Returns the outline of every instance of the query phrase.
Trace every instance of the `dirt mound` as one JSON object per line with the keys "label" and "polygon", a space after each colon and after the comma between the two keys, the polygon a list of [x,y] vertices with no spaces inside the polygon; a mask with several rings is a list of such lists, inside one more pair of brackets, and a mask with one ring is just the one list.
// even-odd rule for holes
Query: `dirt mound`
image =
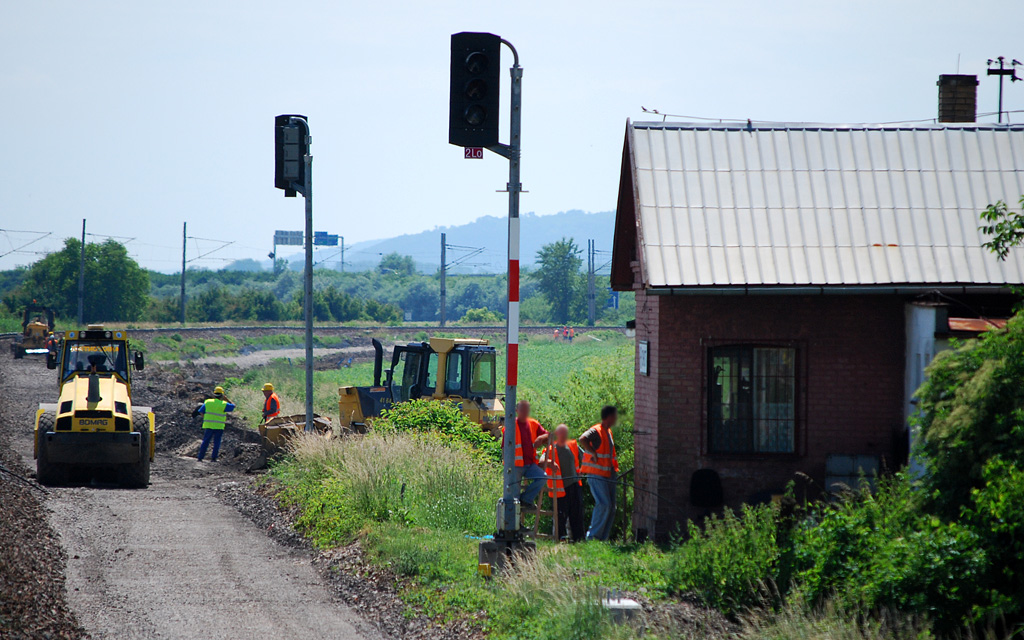
{"label": "dirt mound", "polygon": [[[139,404],[152,406],[156,419],[156,447],[158,454],[196,457],[202,438],[202,417],[192,417],[193,410],[210,396],[216,380],[223,379],[223,372],[214,367],[188,365],[177,371],[168,371],[161,367],[148,368],[145,387],[134,389],[134,401]],[[248,427],[240,416],[232,416],[231,423],[226,427],[222,440],[219,460],[244,471],[260,466],[261,450],[259,433]]]}

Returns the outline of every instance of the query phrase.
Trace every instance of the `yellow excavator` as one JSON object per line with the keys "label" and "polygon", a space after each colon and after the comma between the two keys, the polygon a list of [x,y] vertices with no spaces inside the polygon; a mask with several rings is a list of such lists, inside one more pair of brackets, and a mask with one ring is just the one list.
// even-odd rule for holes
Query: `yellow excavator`
{"label": "yellow excavator", "polygon": [[50,333],[54,331],[55,326],[53,309],[33,303],[26,306],[23,316],[22,333],[10,346],[15,359],[21,359],[27,354],[40,354],[48,352],[47,341]]}
{"label": "yellow excavator", "polygon": [[38,481],[49,486],[69,483],[74,472],[90,472],[98,470],[113,470],[117,472],[117,481],[124,486],[142,488],[149,484],[150,464],[155,454],[155,419],[151,408],[132,404],[131,368],[143,370],[145,357],[139,352],[131,352],[126,331],[105,329],[102,325],[91,325],[85,330],[66,331],[60,350],[47,354],[47,368],[58,370],[58,402],[40,404],[35,419],[35,453]]}
{"label": "yellow excavator", "polygon": [[377,339],[372,340],[375,356],[373,385],[368,387],[343,386],[339,388],[339,403],[340,423],[343,428],[365,431],[367,418],[379,416],[382,410],[390,408],[393,404],[421,398],[456,401],[460,405],[462,412],[488,432],[500,436],[500,424],[504,414],[504,407],[496,392],[496,350],[484,339],[432,338],[428,341],[395,346],[389,368],[383,372],[383,346]]}

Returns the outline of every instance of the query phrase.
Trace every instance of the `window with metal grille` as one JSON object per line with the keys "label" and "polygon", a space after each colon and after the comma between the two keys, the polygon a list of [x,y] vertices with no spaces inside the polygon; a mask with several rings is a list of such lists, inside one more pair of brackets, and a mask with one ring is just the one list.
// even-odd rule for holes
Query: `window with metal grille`
{"label": "window with metal grille", "polygon": [[736,345],[710,348],[709,361],[708,432],[709,452],[714,453],[793,453],[795,448],[796,400],[796,349],[788,348]]}

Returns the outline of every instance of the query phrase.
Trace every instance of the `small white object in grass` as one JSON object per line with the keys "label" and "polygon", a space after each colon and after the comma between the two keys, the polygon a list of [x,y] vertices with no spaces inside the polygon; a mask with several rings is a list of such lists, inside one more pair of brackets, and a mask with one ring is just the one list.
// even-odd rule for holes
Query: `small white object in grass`
{"label": "small white object in grass", "polygon": [[602,605],[609,610],[615,623],[621,623],[632,619],[642,611],[642,606],[638,601],[628,598],[606,596],[608,597],[602,598]]}

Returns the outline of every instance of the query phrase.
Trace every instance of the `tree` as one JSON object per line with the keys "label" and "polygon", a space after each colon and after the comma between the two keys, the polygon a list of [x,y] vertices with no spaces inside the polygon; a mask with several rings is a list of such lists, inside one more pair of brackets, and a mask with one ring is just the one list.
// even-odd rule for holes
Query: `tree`
{"label": "tree", "polygon": [[[111,239],[99,244],[85,244],[85,278],[84,313],[86,322],[119,321],[132,321],[140,318],[149,303],[149,275],[129,256],[124,246]],[[22,296],[52,307],[59,316],[77,318],[78,300],[78,286],[81,243],[77,238],[65,239],[64,248],[41,259],[30,267],[21,286]]]}
{"label": "tree", "polygon": [[559,241],[545,245],[537,252],[537,261],[539,265],[533,275],[538,283],[538,288],[551,306],[553,320],[558,323],[567,323],[570,319],[570,311],[582,291],[583,279],[580,269],[582,263],[581,252],[572,239],[563,238]]}
{"label": "tree", "polygon": [[424,278],[416,280],[409,285],[401,302],[402,308],[412,314],[411,319],[415,321],[428,321],[437,319],[439,311],[439,285],[434,281]]}
{"label": "tree", "polygon": [[1024,194],[1019,201],[1022,207],[1022,211],[1011,211],[1003,201],[997,201],[996,204],[990,206],[980,214],[983,221],[987,223],[981,226],[980,230],[987,235],[992,236],[990,240],[982,245],[997,255],[1000,260],[1005,260],[1010,248],[1020,245],[1024,239]]}
{"label": "tree", "polygon": [[412,275],[415,271],[415,265],[412,257],[394,252],[383,257],[379,265],[378,270],[382,273],[396,273],[401,276],[407,276]]}
{"label": "tree", "polygon": [[365,305],[365,314],[371,320],[381,323],[396,323],[401,322],[403,317],[402,310],[390,304],[380,303],[372,299],[367,299]]}
{"label": "tree", "polygon": [[335,287],[332,286],[325,290],[323,295],[333,317],[336,321],[343,322],[361,319],[365,305],[357,298],[340,291]]}
{"label": "tree", "polygon": [[502,323],[502,318],[494,312],[485,308],[468,309],[459,321],[459,324],[479,324],[496,325]]}

